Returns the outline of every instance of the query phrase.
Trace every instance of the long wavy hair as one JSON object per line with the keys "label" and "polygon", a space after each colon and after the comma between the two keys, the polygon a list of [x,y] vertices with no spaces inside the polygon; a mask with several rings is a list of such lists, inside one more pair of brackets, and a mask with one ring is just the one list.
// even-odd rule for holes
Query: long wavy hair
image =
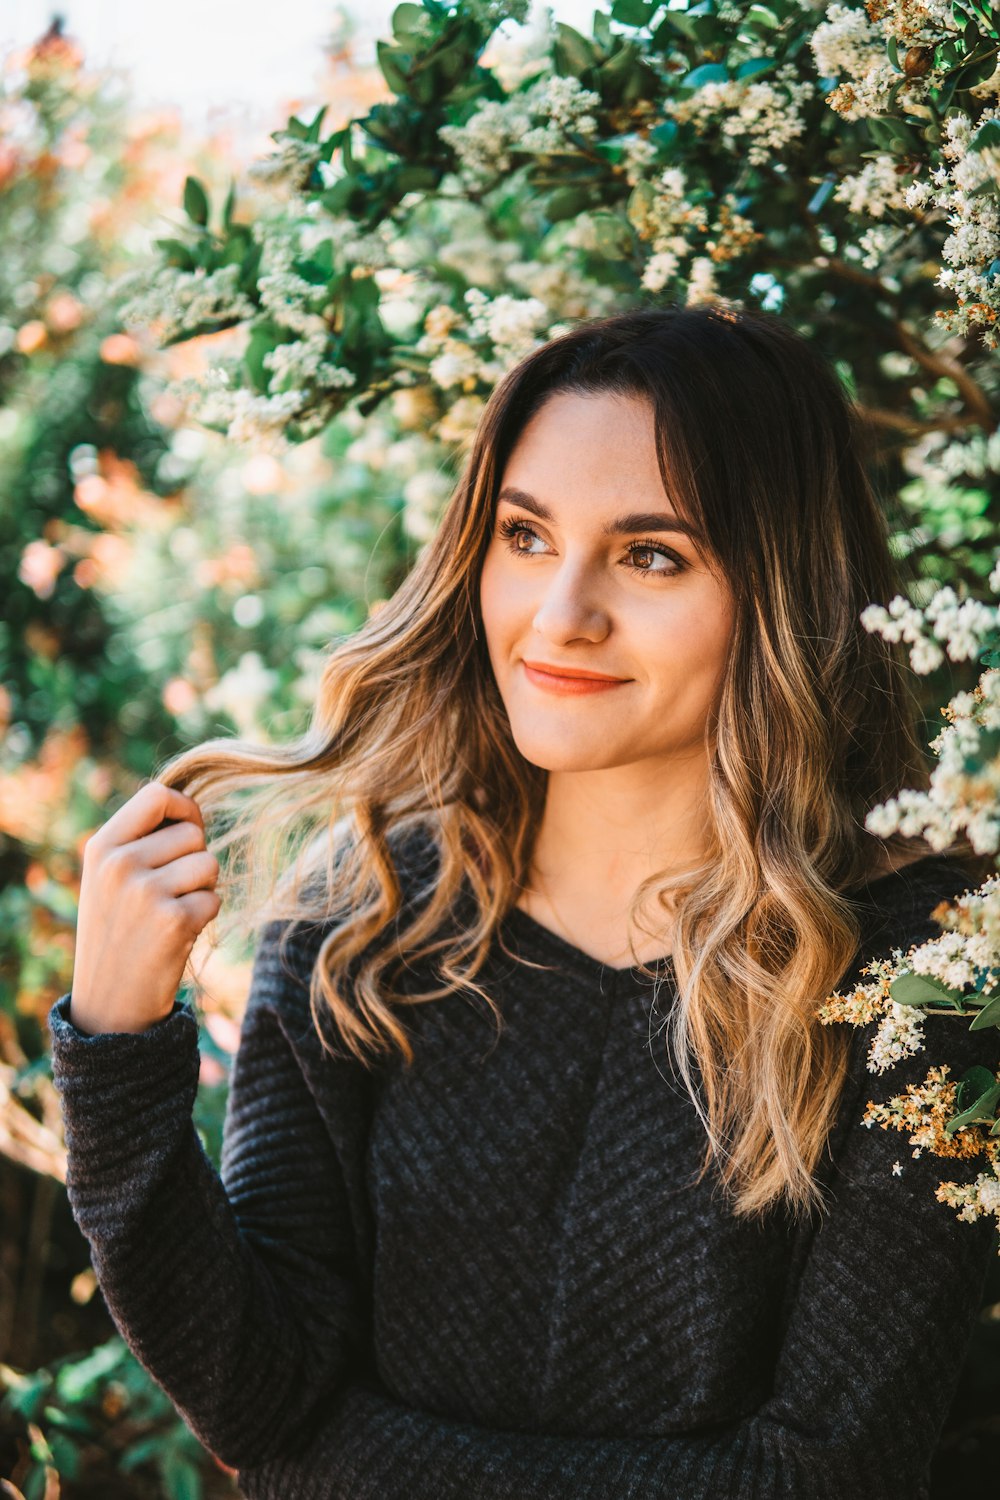
{"label": "long wavy hair", "polygon": [[[868,878],[936,850],[917,837],[877,838],[863,827],[866,811],[902,790],[930,784],[903,647],[866,631],[858,619],[865,606],[903,591],[882,511],[867,471],[869,432],[822,352],[777,316],[720,304],[649,307],[579,323],[527,355],[499,381],[486,404],[440,525],[393,596],[327,655],[310,726],[295,743],[273,746],[217,737],[172,757],[156,778],[197,798],[222,869],[223,918],[280,921],[283,940],[301,923],[324,926],[309,981],[311,1015],[325,1046],[368,1065],[393,1050],[414,1061],[405,1009],[462,990],[484,998],[501,1033],[501,1009],[477,979],[501,923],[529,879],[548,775],[520,755],[487,657],[478,587],[505,463],[529,419],[555,391],[641,396],[653,406],[663,483],[675,509],[698,525],[733,593],[735,622],[714,716],[705,727],[710,855],[697,868],[644,881],[628,912],[631,952],[650,896],[672,913],[672,954],[677,988],[664,1041],[705,1128],[707,1146],[698,1181],[715,1161],[735,1215],[760,1216],[780,1202],[795,1215],[826,1207],[815,1177],[850,1064],[847,1028],[822,1026],[815,1013],[859,953],[861,903],[849,894]],[[416,846],[434,851],[415,871],[421,900],[403,900],[403,852]],[[948,851],[976,865],[972,845],[958,838]],[[335,1021],[335,1043],[323,1038],[323,1019]]]}

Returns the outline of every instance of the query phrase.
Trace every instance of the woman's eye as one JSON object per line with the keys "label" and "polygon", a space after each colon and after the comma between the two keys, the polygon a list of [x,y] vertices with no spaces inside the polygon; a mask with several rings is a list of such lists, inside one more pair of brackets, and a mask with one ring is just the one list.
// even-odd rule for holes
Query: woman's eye
{"label": "woman's eye", "polygon": [[[669,548],[654,539],[642,539],[629,544],[627,549],[628,559],[623,565],[638,575],[670,577],[680,573],[686,566],[685,561]],[[519,544],[521,533],[540,541],[538,534],[530,524],[520,518],[507,518],[498,524],[498,534],[507,540],[507,550],[516,556],[529,558],[544,555]],[[643,554],[652,554],[664,557],[672,566],[666,568],[659,568],[635,563],[634,558]]]}

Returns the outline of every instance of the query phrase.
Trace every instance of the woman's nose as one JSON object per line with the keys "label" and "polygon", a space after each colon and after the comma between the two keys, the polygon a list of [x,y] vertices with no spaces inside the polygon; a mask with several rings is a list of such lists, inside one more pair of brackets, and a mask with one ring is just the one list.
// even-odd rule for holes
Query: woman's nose
{"label": "woman's nose", "polygon": [[540,631],[559,634],[568,633],[579,634],[583,629],[602,634],[606,626],[607,611],[594,570],[582,563],[574,564],[565,562],[560,566],[550,571],[541,589],[541,594],[535,614],[535,622]]}

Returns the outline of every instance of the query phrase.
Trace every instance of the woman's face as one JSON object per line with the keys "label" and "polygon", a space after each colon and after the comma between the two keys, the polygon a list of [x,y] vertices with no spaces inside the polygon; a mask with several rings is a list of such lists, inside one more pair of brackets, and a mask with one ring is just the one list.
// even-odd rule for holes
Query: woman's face
{"label": "woman's face", "polygon": [[[670,527],[678,519],[663,488],[657,461],[652,406],[643,398],[561,392],[549,398],[523,430],[502,475],[495,521],[481,576],[480,602],[490,660],[518,750],[530,762],[546,770],[597,770],[657,759],[671,761],[702,757],[705,725],[714,708],[732,629],[732,598],[727,584],[711,571],[694,538]],[[557,692],[551,679],[534,677],[526,662],[608,674],[623,681],[598,691]]]}

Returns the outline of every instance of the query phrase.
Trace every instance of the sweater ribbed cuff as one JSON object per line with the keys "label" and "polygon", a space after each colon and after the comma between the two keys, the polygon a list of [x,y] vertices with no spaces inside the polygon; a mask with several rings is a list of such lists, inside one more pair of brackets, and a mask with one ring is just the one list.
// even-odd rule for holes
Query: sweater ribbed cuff
{"label": "sweater ribbed cuff", "polygon": [[67,1017],[71,996],[69,992],[57,1000],[48,1013],[53,1081],[59,1094],[70,1161],[67,1188],[73,1212],[83,1232],[93,1237],[108,1231],[109,1219],[139,1213],[154,1191],[190,1126],[200,1069],[197,1019],[190,1007],[176,1001],[172,1013],[142,1032],[82,1033]]}

